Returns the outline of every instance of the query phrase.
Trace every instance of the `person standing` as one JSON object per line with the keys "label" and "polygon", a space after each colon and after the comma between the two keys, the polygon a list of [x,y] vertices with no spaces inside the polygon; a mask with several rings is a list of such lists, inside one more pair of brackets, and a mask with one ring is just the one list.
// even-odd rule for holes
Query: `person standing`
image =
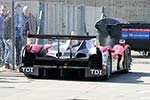
{"label": "person standing", "polygon": [[20,3],[16,2],[14,6],[14,10],[15,12],[14,16],[14,20],[16,32],[16,65],[20,65],[21,61],[21,52],[23,41],[23,37],[22,32],[23,24],[22,13],[21,8],[22,10]]}
{"label": "person standing", "polygon": [[3,65],[4,61],[4,54],[5,48],[4,37],[4,33],[5,25],[4,20],[6,12],[6,6],[2,4],[0,6],[0,50],[1,48],[0,53],[0,57],[1,55],[0,60],[1,65]]}
{"label": "person standing", "polygon": [[3,65],[4,61],[4,41],[3,40],[4,28],[5,24],[4,26],[4,19],[3,14],[4,16],[5,8],[1,6],[3,6],[4,5],[0,5],[0,65]]}
{"label": "person standing", "polygon": [[23,45],[24,47],[27,43],[27,34],[28,32],[32,34],[36,34],[37,28],[37,21],[35,17],[30,11],[28,6],[24,6],[23,9],[23,27],[24,25],[23,30],[24,44]]}
{"label": "person standing", "polygon": [[4,39],[5,47],[4,60],[5,68],[10,69],[11,68],[10,63],[10,58],[11,50],[12,42],[11,35],[12,37],[11,30],[11,15],[10,11],[8,11],[5,17],[5,22],[4,20],[5,25],[4,34]]}

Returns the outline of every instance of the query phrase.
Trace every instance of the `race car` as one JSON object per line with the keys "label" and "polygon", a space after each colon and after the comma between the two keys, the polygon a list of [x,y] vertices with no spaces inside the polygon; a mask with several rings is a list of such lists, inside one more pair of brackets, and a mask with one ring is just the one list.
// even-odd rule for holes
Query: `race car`
{"label": "race car", "polygon": [[[112,47],[106,46],[100,46],[99,39],[95,36],[83,36],[73,35],[75,36],[67,35],[37,35],[29,34],[28,38],[48,39],[52,38],[58,40],[55,44],[55,45],[51,44],[47,45],[29,44],[24,48],[22,55],[22,66],[20,67],[20,71],[24,73],[27,76],[34,76],[43,77],[49,75],[53,76],[55,75],[61,77],[66,77],[70,76],[77,77],[99,77],[103,76],[104,79],[109,79],[112,73],[116,72],[117,71],[121,71],[128,72],[130,69],[131,61],[130,46],[126,44],[124,40],[120,40],[120,43],[117,44]],[[63,40],[68,40],[71,42],[62,43],[60,42],[61,38]],[[75,40],[79,40],[79,42],[73,44],[74,39]],[[57,48],[55,49],[52,48]]]}

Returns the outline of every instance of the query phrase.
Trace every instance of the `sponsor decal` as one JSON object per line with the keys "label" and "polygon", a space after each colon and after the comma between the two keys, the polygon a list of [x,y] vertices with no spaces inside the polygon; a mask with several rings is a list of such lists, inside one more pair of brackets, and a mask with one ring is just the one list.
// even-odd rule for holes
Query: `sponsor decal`
{"label": "sponsor decal", "polygon": [[102,75],[102,70],[96,69],[90,69],[90,73],[93,75],[98,75],[96,76]]}
{"label": "sponsor decal", "polygon": [[150,29],[148,28],[149,29],[141,28],[123,28],[122,31],[122,38],[127,39],[150,39],[149,35],[150,37]]}
{"label": "sponsor decal", "polygon": [[22,67],[22,71],[27,73],[31,72],[29,73],[33,72],[33,67]]}

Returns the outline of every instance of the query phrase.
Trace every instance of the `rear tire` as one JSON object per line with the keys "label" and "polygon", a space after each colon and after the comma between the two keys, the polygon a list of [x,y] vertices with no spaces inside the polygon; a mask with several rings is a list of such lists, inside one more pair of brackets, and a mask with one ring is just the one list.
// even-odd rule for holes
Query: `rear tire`
{"label": "rear tire", "polygon": [[91,56],[88,62],[88,67],[89,65],[90,69],[102,69],[102,61],[100,56],[94,55],[96,56]]}
{"label": "rear tire", "polygon": [[124,65],[125,69],[124,72],[127,73],[129,72],[131,64],[131,57],[129,51],[129,50],[125,52],[125,58]]}

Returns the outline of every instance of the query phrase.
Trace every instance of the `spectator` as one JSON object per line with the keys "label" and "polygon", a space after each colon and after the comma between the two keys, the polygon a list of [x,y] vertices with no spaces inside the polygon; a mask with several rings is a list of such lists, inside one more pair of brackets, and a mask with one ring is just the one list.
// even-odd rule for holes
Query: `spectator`
{"label": "spectator", "polygon": [[15,2],[14,9],[15,13],[14,18],[15,27],[16,31],[16,65],[20,65],[21,61],[21,52],[23,41],[22,29],[23,25],[22,13],[21,9],[21,5],[17,2],[16,4]]}
{"label": "spectator", "polygon": [[5,24],[4,35],[5,51],[4,56],[4,60],[5,68],[10,69],[10,59],[11,47],[12,43],[11,36],[12,35],[11,32],[11,14],[9,10],[5,17],[5,22],[4,20]]}
{"label": "spectator", "polygon": [[23,19],[24,27],[23,31],[24,41],[24,47],[26,45],[27,41],[27,34],[28,30],[31,34],[36,34],[37,27],[37,23],[36,19],[30,11],[28,6],[24,6],[23,9]]}
{"label": "spectator", "polygon": [[[5,25],[4,20],[6,12],[6,6],[2,4],[0,6],[0,49],[1,49],[0,53],[1,59],[0,57],[1,63],[0,61],[1,64],[4,63],[4,51],[5,47],[4,40],[4,31]],[[3,52],[2,53],[2,51],[3,51]]]}

